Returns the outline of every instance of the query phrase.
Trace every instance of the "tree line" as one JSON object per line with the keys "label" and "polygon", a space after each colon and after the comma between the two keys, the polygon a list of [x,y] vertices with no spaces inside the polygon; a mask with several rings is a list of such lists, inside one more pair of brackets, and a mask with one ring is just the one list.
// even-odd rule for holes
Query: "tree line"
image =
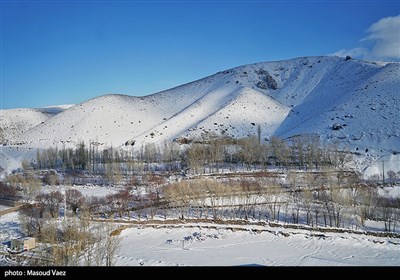
{"label": "tree line", "polygon": [[217,179],[202,178],[171,182],[160,176],[150,175],[140,183],[135,181],[118,190],[103,197],[85,197],[77,189],[66,189],[65,196],[58,191],[42,193],[35,197],[35,202],[31,208],[30,229],[27,233],[40,236],[42,219],[58,217],[64,201],[71,216],[76,217],[84,213],[90,218],[137,219],[152,219],[157,216],[166,219],[192,219],[233,220],[237,219],[271,221],[280,221],[297,224],[304,224],[314,227],[327,227],[367,229],[366,220],[381,221],[386,231],[396,231],[396,227],[400,221],[400,198],[379,195],[377,186],[372,182],[361,180],[358,173],[328,172],[292,172],[287,173],[286,184],[279,181],[268,173],[261,173],[249,178],[238,177]]}
{"label": "tree line", "polygon": [[228,169],[232,171],[240,168],[248,170],[264,169],[270,166],[276,166],[285,169],[314,169],[329,168],[344,169],[352,159],[352,155],[347,149],[341,149],[337,143],[329,144],[323,144],[318,136],[305,134],[286,140],[273,136],[267,141],[261,142],[257,136],[251,136],[238,139],[210,134],[206,137],[196,138],[192,140],[169,142],[158,145],[150,142],[139,147],[125,147],[124,149],[112,147],[101,149],[92,142],[88,145],[83,142],[78,143],[75,148],[50,148],[43,150],[37,150],[36,159],[29,164],[36,169],[42,169],[55,168],[69,172],[86,171],[95,174],[102,174],[111,180],[119,174],[135,174],[156,171],[179,171],[183,169],[188,169],[194,174],[199,174],[217,172]]}

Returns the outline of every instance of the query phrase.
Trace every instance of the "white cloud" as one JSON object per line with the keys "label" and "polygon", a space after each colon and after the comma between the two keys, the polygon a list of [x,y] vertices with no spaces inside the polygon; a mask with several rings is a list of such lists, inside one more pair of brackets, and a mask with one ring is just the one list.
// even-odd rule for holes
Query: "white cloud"
{"label": "white cloud", "polygon": [[344,56],[348,55],[365,59],[378,60],[400,60],[400,15],[397,16],[383,18],[371,25],[366,31],[368,35],[360,40],[360,43],[369,45],[365,47],[358,47],[347,50],[348,49],[341,49],[333,55]]}
{"label": "white cloud", "polygon": [[375,57],[391,58],[395,58],[400,59],[400,15],[393,17],[389,17],[383,18],[377,22],[371,25],[367,30],[368,33],[370,33],[367,37],[362,39],[361,41],[369,41],[373,42],[373,46],[370,52],[370,56]]}
{"label": "white cloud", "polygon": [[347,49],[342,49],[334,53],[333,55],[337,56],[344,57],[348,55],[352,56],[353,57],[365,57],[368,53],[368,49],[360,47],[359,48]]}

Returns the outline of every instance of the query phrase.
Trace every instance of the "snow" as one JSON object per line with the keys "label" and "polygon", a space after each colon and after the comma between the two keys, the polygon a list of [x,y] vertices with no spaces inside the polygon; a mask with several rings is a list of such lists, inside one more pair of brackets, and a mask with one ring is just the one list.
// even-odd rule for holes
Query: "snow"
{"label": "snow", "polygon": [[[395,158],[390,156],[400,149],[400,97],[398,93],[400,86],[400,63],[377,63],[352,59],[347,61],[339,57],[318,56],[297,58],[283,61],[267,62],[246,65],[227,70],[193,82],[148,96],[140,97],[112,94],[98,97],[68,108],[60,106],[44,109],[23,109],[1,110],[0,126],[5,129],[3,143],[13,146],[18,144],[25,148],[45,148],[53,146],[75,146],[79,141],[96,142],[102,148],[111,145],[121,147],[127,140],[136,140],[135,148],[150,142],[161,144],[182,136],[190,137],[212,132],[239,137],[250,135],[257,135],[257,128],[260,124],[263,139],[275,135],[286,138],[301,133],[318,133],[323,141],[330,142],[338,141],[347,146],[362,159],[356,167],[361,170],[371,166],[367,173],[377,172],[375,164],[379,164],[378,159],[382,157],[391,161]],[[10,159],[0,165],[9,172],[26,156],[18,155],[14,162]],[[14,157],[6,152],[7,147],[0,147],[0,155],[7,158]],[[333,130],[332,125],[336,123],[343,125],[343,129]],[[396,172],[400,166],[398,162],[392,165]],[[274,83],[267,86],[272,78]]]}
{"label": "snow", "polygon": [[21,167],[22,160],[31,160],[35,158],[36,154],[36,150],[31,147],[25,146],[0,146],[0,171],[4,168],[4,172],[0,172],[0,177],[1,178],[5,176],[5,174],[17,169]]}
{"label": "snow", "polygon": [[377,174],[381,176],[382,178],[383,171],[385,172],[385,176],[387,179],[387,171],[389,171],[400,172],[400,154],[389,154],[391,155],[386,155],[381,157],[377,160],[365,168],[364,172],[363,172],[365,176],[369,176]]}
{"label": "snow", "polygon": [[62,185],[60,186],[43,186],[42,189],[44,191],[56,191],[58,190],[64,193],[66,189],[74,189],[78,190],[85,196],[92,196],[103,197],[109,194],[112,194],[118,192],[118,189],[113,187],[94,185]]}
{"label": "snow", "polygon": [[116,264],[125,266],[140,265],[148,266],[159,265],[219,266],[238,266],[250,264],[269,266],[387,266],[399,266],[399,239],[390,239],[344,233],[325,233],[321,234],[298,230],[266,228],[272,232],[234,231],[223,229],[210,229],[193,225],[193,228],[182,227],[152,228],[134,227],[121,231],[121,245],[117,255]]}
{"label": "snow", "polygon": [[0,204],[0,211],[5,210],[10,208],[10,207]]}
{"label": "snow", "polygon": [[400,186],[398,185],[396,186],[390,187],[386,187],[380,188],[378,189],[378,193],[380,196],[396,198],[400,198]]}
{"label": "snow", "polygon": [[117,189],[103,186],[74,186],[73,188],[78,190],[85,196],[94,196],[101,197],[106,196],[106,195],[115,193],[118,191]]}
{"label": "snow", "polygon": [[24,237],[23,236],[21,229],[17,212],[13,212],[8,214],[0,216],[0,241],[3,242],[9,241],[14,238]]}
{"label": "snow", "polygon": [[44,122],[53,116],[71,107],[73,105],[60,105],[56,106],[50,106],[48,107],[35,109],[23,108],[4,110],[0,110],[0,127],[3,133],[0,136],[0,141],[4,142],[11,141],[18,135],[26,132],[30,129]]}
{"label": "snow", "polygon": [[[254,225],[221,225],[210,223],[187,223],[183,224],[160,225],[158,224],[133,226],[123,230],[120,235],[120,245],[115,260],[115,265],[120,266],[239,266],[245,265],[278,266],[400,266],[399,255],[400,238],[382,237],[344,232],[323,232],[277,227]],[[0,217],[0,239],[3,243],[15,238],[23,237],[18,218],[18,213],[14,212]]]}

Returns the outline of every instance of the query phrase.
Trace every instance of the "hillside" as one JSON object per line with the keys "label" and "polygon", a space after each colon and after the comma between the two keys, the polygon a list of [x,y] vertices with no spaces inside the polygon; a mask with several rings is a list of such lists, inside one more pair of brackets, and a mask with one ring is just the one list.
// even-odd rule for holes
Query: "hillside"
{"label": "hillside", "polygon": [[50,118],[63,111],[71,107],[73,105],[62,105],[58,106],[54,106],[36,109],[20,108],[16,109],[4,110],[0,110],[0,143],[3,144],[14,140],[18,135],[26,132],[30,129],[44,122]]}
{"label": "hillside", "polygon": [[[73,145],[80,141],[94,141],[103,145],[123,146],[128,140],[134,140],[136,147],[148,142],[160,143],[184,136],[189,138],[212,132],[237,137],[256,135],[258,126],[260,126],[263,140],[275,135],[286,138],[303,133],[318,133],[323,141],[338,141],[367,156],[371,154],[373,159],[396,152],[400,152],[400,114],[399,110],[400,98],[398,91],[400,87],[399,63],[379,63],[333,57],[306,57],[282,61],[259,63],[233,68],[196,81],[148,96],[140,97],[121,95],[105,95],[84,102],[48,118],[46,113],[27,109],[13,118],[14,126],[4,126],[3,133],[10,144],[18,144],[23,143],[23,147],[40,148],[54,146]],[[13,110],[2,110],[2,117],[7,116]]]}

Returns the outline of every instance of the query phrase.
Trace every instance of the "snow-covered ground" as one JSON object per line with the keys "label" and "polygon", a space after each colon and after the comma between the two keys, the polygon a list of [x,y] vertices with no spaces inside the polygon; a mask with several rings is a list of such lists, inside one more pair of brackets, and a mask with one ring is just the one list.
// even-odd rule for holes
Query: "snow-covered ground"
{"label": "snow-covered ground", "polygon": [[0,211],[3,210],[9,209],[11,207],[0,204]]}
{"label": "snow-covered ground", "polygon": [[400,185],[396,185],[392,187],[390,187],[390,186],[378,189],[378,194],[381,196],[397,198],[400,198]]}
{"label": "snow-covered ground", "polygon": [[273,232],[235,231],[224,229],[213,229],[199,228],[195,224],[193,228],[145,228],[135,227],[121,231],[121,245],[117,255],[116,264],[126,266],[142,265],[147,266],[159,265],[220,266],[261,265],[271,266],[400,266],[400,239],[375,237],[345,233],[322,233],[291,229],[269,228]]}
{"label": "snow-covered ground", "polygon": [[84,196],[94,196],[101,197],[117,192],[119,189],[115,187],[102,186],[94,185],[68,185],[66,186],[63,185],[59,186],[45,186],[41,189],[44,191],[54,191],[58,190],[64,193],[66,189],[76,189],[80,191]]}
{"label": "snow-covered ground", "polygon": [[[135,226],[123,230],[120,235],[121,242],[117,252],[115,265],[122,266],[229,266],[254,265],[278,266],[400,266],[400,238],[380,237],[350,233],[333,233],[276,227],[252,225],[217,225],[209,223],[197,224],[173,225]],[[11,213],[0,217],[0,239],[2,243],[23,236],[21,231],[17,213]]]}
{"label": "snow-covered ground", "polygon": [[13,212],[2,216],[0,216],[0,247],[2,243],[2,242],[9,241],[13,238],[17,238],[23,236],[20,225],[18,214],[17,212]]}

